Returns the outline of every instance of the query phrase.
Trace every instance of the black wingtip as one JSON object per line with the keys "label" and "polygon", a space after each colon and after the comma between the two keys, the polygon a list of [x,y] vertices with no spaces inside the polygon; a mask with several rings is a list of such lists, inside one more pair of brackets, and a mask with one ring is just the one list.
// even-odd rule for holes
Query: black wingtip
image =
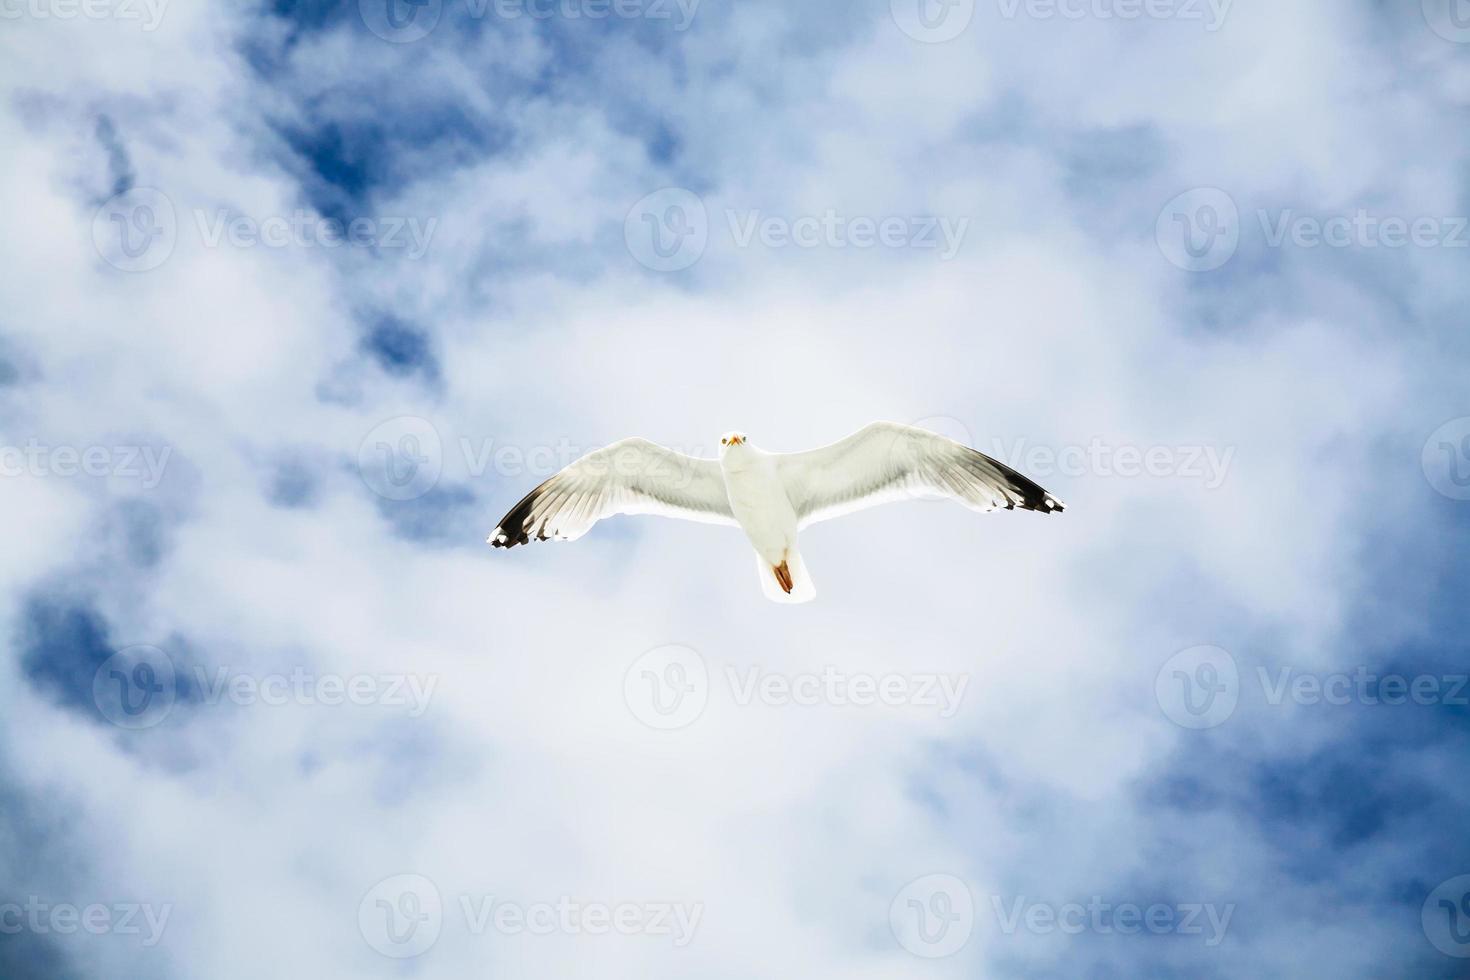
{"label": "black wingtip", "polygon": [[[546,484],[542,484],[528,494],[500,521],[499,525],[487,540],[492,547],[508,549],[529,543],[530,537],[528,526],[533,508]],[[543,533],[537,532],[537,540],[545,540],[549,539]]]}
{"label": "black wingtip", "polygon": [[1020,502],[1008,502],[1005,509],[1012,510],[1018,507],[1023,510],[1047,514],[1064,512],[1066,507],[1060,500],[1023,474],[1001,462],[972,449],[978,455],[1000,471],[1006,479],[1009,490],[1021,497]]}

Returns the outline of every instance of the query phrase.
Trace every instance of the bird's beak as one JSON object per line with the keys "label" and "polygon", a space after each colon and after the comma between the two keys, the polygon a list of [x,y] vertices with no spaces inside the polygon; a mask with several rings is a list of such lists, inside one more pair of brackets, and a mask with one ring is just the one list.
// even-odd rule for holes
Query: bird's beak
{"label": "bird's beak", "polygon": [[736,436],[732,436],[730,442],[731,446],[739,445],[743,444],[743,438]]}

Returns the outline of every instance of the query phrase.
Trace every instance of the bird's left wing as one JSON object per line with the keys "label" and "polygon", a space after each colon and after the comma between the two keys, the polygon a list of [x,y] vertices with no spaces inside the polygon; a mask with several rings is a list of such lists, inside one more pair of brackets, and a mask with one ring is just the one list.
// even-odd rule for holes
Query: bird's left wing
{"label": "bird's left wing", "polygon": [[589,454],[539,485],[505,516],[487,541],[496,547],[510,548],[533,540],[575,540],[587,532],[599,519],[619,514],[651,514],[717,524],[736,524],[728,500],[721,468],[718,461],[691,457],[634,437]]}
{"label": "bird's left wing", "polygon": [[978,511],[1019,508],[1047,513],[1063,511],[1065,505],[1027,477],[985,454],[927,430],[889,422],[876,422],[829,446],[807,452],[776,455],[778,470],[801,527],[894,500],[948,497]]}

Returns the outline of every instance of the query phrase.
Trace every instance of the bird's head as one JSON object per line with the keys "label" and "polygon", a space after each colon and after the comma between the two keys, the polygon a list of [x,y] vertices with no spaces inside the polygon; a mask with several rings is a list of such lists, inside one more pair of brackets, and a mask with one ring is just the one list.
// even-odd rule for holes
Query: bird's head
{"label": "bird's head", "polygon": [[736,447],[741,447],[747,445],[747,438],[745,434],[741,432],[728,432],[721,436],[721,457]]}

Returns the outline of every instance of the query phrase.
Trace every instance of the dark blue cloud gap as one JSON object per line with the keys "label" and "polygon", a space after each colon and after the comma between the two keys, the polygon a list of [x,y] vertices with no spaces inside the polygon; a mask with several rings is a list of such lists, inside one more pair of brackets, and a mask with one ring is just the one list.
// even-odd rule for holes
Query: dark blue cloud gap
{"label": "dark blue cloud gap", "polygon": [[[314,100],[302,106],[303,115],[317,121],[313,126],[276,122],[273,126],[292,155],[289,169],[295,171],[308,202],[323,216],[346,223],[375,213],[377,192],[396,192],[417,180],[435,178],[456,167],[477,162],[504,150],[510,143],[511,131],[500,123],[473,120],[465,110],[437,94],[422,100],[408,98],[406,89],[395,89],[387,79],[384,84],[393,95],[364,91],[361,97],[377,106],[372,117],[333,118],[327,101]],[[423,221],[435,216],[413,215]]]}
{"label": "dark blue cloud gap", "polygon": [[316,472],[305,460],[295,457],[288,457],[274,462],[266,495],[271,505],[285,509],[304,509],[314,507],[319,500],[319,480]]}
{"label": "dark blue cloud gap", "polygon": [[[107,620],[93,600],[63,592],[41,590],[31,596],[22,608],[16,636],[24,676],[33,689],[50,698],[52,702],[104,725],[110,725],[94,699],[93,682],[99,668],[119,649]],[[193,658],[180,656],[179,651],[187,646],[178,640],[170,642],[171,651],[165,651],[175,663],[175,704],[195,702],[203,698],[188,676],[187,665]]]}
{"label": "dark blue cloud gap", "polygon": [[158,568],[168,550],[171,540],[170,531],[172,524],[158,505],[151,501],[137,496],[118,501],[111,509],[111,515],[122,532],[123,558],[134,566],[145,569]]}
{"label": "dark blue cloud gap", "polygon": [[477,545],[482,543],[488,528],[478,499],[472,490],[462,485],[449,486],[439,485],[414,500],[396,501],[377,498],[379,514],[388,522],[395,536],[422,544],[443,547]]}
{"label": "dark blue cloud gap", "polygon": [[[1288,827],[1309,828],[1321,835],[1336,850],[1343,851],[1383,834],[1403,818],[1426,809],[1435,790],[1399,773],[1376,751],[1373,738],[1341,740],[1303,759],[1264,761],[1251,766],[1250,793],[1241,807],[1254,817],[1268,837]],[[1322,871],[1318,867],[1322,854],[1306,856],[1305,872]],[[1293,862],[1289,856],[1284,866],[1290,868]]]}
{"label": "dark blue cloud gap", "polygon": [[95,606],[85,600],[43,595],[31,598],[22,610],[19,643],[22,652],[21,665],[27,679],[34,688],[50,696],[57,703],[96,718],[97,710],[92,696],[94,676],[103,663],[114,653],[107,622]]}
{"label": "dark blue cloud gap", "polygon": [[[0,822],[0,867],[4,867],[6,892],[0,892],[0,901],[21,901],[27,896],[18,892],[18,882],[29,882],[41,874],[53,881],[65,877],[65,860],[58,860],[55,843],[70,820],[58,806],[61,801],[38,800],[34,793],[16,786],[7,766],[0,760],[0,812],[5,816]],[[0,976],[8,980],[80,980],[80,975],[69,966],[58,938],[24,929],[14,934],[0,932]]]}
{"label": "dark blue cloud gap", "polygon": [[[60,939],[54,936],[37,934],[28,928],[23,928],[14,935],[0,933],[0,976],[8,980],[82,980],[82,975],[72,968],[62,951]],[[5,895],[6,901],[23,901],[26,896]]]}
{"label": "dark blue cloud gap", "polygon": [[681,147],[680,137],[667,120],[657,120],[653,123],[651,132],[645,139],[649,159],[655,163],[668,164],[674,162]]}
{"label": "dark blue cloud gap", "polygon": [[0,333],[0,387],[7,387],[17,385],[21,382],[25,373],[19,351],[11,340],[4,335]]}
{"label": "dark blue cloud gap", "polygon": [[392,314],[385,314],[375,317],[361,343],[362,348],[384,372],[396,377],[405,378],[417,375],[427,382],[434,383],[439,379],[439,369],[431,338],[427,331]]}
{"label": "dark blue cloud gap", "polygon": [[135,181],[135,174],[128,154],[116,131],[113,121],[108,115],[103,114],[98,117],[95,130],[96,138],[108,155],[108,167],[110,186],[108,197],[124,193],[132,189]]}
{"label": "dark blue cloud gap", "polygon": [[1162,167],[1166,158],[1166,146],[1156,128],[1150,124],[1094,130],[1074,134],[1068,139],[1063,155],[1067,170],[1066,184],[1068,192],[1095,204],[1113,199],[1121,189],[1148,179]]}

